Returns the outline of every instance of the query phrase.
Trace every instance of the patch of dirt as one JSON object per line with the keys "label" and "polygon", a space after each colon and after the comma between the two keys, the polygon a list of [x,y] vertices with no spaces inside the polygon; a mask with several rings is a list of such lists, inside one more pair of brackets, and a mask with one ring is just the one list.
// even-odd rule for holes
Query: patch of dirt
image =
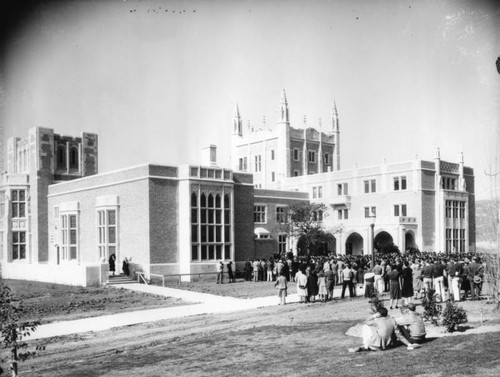
{"label": "patch of dirt", "polygon": [[10,287],[16,298],[22,301],[24,312],[22,320],[39,320],[43,323],[65,320],[70,320],[138,310],[149,309],[159,307],[168,307],[178,305],[187,305],[182,300],[144,293],[138,293],[122,288],[100,287],[77,287],[53,284],[13,280],[3,280],[4,284]]}

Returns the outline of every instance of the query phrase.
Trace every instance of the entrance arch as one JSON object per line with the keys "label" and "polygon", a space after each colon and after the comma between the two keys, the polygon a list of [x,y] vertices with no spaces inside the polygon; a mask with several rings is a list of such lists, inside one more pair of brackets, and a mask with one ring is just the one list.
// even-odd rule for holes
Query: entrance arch
{"label": "entrance arch", "polygon": [[349,235],[346,240],[345,245],[345,254],[348,255],[362,255],[363,253],[363,238],[359,233],[355,232]]}
{"label": "entrance arch", "polygon": [[415,241],[415,235],[413,231],[409,230],[405,233],[405,246],[407,250],[410,249],[418,249],[418,247]]}
{"label": "entrance arch", "polygon": [[380,251],[385,249],[390,246],[394,245],[393,237],[389,233],[385,231],[380,231],[375,237],[374,242],[374,246],[376,250]]}

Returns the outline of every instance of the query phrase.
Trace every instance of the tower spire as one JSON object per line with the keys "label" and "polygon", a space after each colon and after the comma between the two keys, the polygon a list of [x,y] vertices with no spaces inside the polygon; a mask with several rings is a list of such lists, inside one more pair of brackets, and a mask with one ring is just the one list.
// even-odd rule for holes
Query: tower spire
{"label": "tower spire", "polygon": [[332,117],[332,132],[339,132],[339,124],[338,113],[337,108],[335,100],[334,102],[331,115]]}
{"label": "tower spire", "polygon": [[236,103],[233,115],[233,134],[235,135],[242,136],[242,121],[239,110],[238,104]]}
{"label": "tower spire", "polygon": [[287,100],[285,91],[283,88],[282,91],[280,105],[280,122],[289,123],[289,112]]}
{"label": "tower spire", "polygon": [[335,137],[335,153],[333,170],[340,170],[340,133],[338,113],[337,108],[335,100],[333,105],[332,112],[332,133]]}

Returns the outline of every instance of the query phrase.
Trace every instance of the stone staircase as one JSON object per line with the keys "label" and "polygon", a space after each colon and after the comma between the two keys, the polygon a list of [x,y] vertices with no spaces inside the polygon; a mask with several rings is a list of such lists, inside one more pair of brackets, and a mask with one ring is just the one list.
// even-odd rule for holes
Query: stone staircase
{"label": "stone staircase", "polygon": [[125,274],[122,274],[118,275],[114,275],[116,276],[110,275],[109,278],[108,285],[120,286],[120,285],[137,283],[137,281],[130,278],[130,277],[123,275]]}

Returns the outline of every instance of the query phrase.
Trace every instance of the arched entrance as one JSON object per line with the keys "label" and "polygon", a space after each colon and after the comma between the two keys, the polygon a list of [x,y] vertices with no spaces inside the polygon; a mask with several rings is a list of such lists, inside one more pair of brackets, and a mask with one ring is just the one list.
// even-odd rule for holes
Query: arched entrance
{"label": "arched entrance", "polygon": [[393,238],[390,233],[389,233],[385,231],[380,231],[375,237],[374,242],[374,246],[377,251],[380,252],[390,253],[395,252],[400,252],[398,246],[394,244]]}
{"label": "arched entrance", "polygon": [[415,236],[413,231],[410,230],[405,233],[405,246],[407,250],[410,249],[418,249],[418,247],[415,241]]}
{"label": "arched entrance", "polygon": [[358,233],[354,232],[347,237],[345,244],[345,251],[346,255],[362,255],[363,253],[363,240],[362,236]]}

